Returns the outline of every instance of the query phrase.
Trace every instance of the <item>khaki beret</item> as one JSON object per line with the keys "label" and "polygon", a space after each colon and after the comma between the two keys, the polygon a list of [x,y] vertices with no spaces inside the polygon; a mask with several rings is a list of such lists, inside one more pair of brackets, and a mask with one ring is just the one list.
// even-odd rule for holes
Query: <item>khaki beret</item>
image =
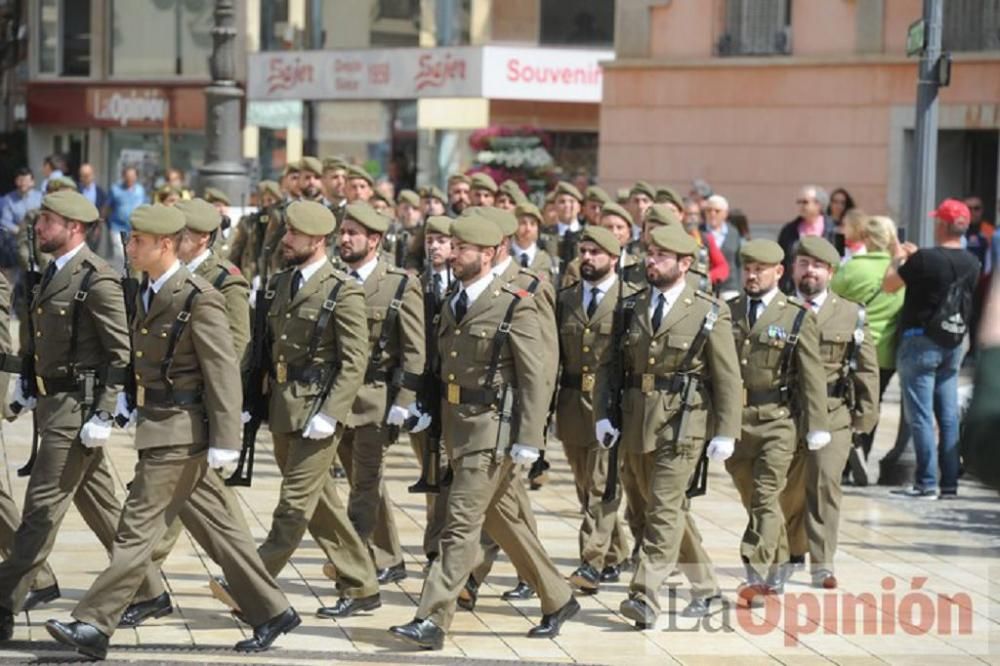
{"label": "khaki beret", "polygon": [[556,193],[555,191],[551,191],[546,194],[544,201],[546,205],[555,203]]}
{"label": "khaki beret", "polygon": [[309,201],[295,201],[286,208],[286,216],[288,224],[301,233],[312,236],[327,236],[333,231],[336,224],[336,220],[332,212],[325,206],[317,202]]}
{"label": "khaki beret", "polygon": [[347,164],[345,160],[337,155],[333,157],[328,157],[323,159],[322,164],[323,171],[330,170],[347,170]]}
{"label": "khaki beret", "polygon": [[762,239],[755,239],[745,243],[739,252],[744,263],[756,263],[776,265],[782,263],[784,256],[784,252],[780,245],[773,241]]}
{"label": "khaki beret", "polygon": [[283,172],[283,176],[287,175],[291,173],[298,173],[300,169],[299,166],[299,162],[288,162],[284,167]]}
{"label": "khaki beret", "polygon": [[379,200],[385,202],[388,206],[393,207],[396,205],[392,198],[388,196],[383,192],[379,190],[374,190],[372,195],[371,200]]}
{"label": "khaki beret", "polygon": [[211,187],[205,188],[203,198],[210,203],[219,202],[230,206],[230,199],[224,192],[219,189]]}
{"label": "khaki beret", "polygon": [[478,215],[487,219],[497,226],[504,237],[512,236],[516,231],[518,226],[517,219],[513,213],[496,207],[473,207],[471,210],[473,215]]}
{"label": "khaki beret", "polygon": [[135,208],[130,217],[130,223],[134,231],[163,236],[173,235],[181,231],[185,226],[185,216],[179,209],[159,204],[149,205],[145,204]]}
{"label": "khaki beret", "polygon": [[480,172],[473,174],[470,178],[470,187],[473,189],[479,189],[486,190],[493,193],[497,193],[498,187],[494,179],[486,173]]}
{"label": "khaki beret", "polygon": [[595,243],[609,254],[618,257],[621,253],[621,247],[620,243],[614,235],[608,230],[602,227],[591,225],[587,225],[583,230],[580,241],[591,241]]}
{"label": "khaki beret", "polygon": [[425,223],[425,233],[435,233],[451,237],[451,231],[452,219],[446,216],[430,216]]}
{"label": "khaki beret", "polygon": [[258,183],[257,190],[260,195],[263,195],[268,193],[272,195],[276,198],[280,199],[282,195],[280,185],[276,181],[270,180],[263,180]]}
{"label": "khaki beret", "polygon": [[355,179],[364,179],[370,186],[374,187],[374,178],[363,168],[356,165],[349,165],[347,168],[347,176],[348,180]]}
{"label": "khaki beret", "polygon": [[432,199],[436,199],[443,203],[447,203],[447,197],[441,189],[435,186],[428,186],[423,189],[421,193],[423,198]]}
{"label": "khaki beret", "polygon": [[504,238],[499,226],[475,211],[467,215],[464,215],[453,221],[451,227],[451,236],[461,242],[469,243],[484,247],[495,247],[501,244]]}
{"label": "khaki beret", "polygon": [[376,210],[366,203],[359,202],[350,204],[346,207],[345,219],[350,218],[370,231],[378,233],[384,233],[389,229],[390,220],[376,211]]}
{"label": "khaki beret", "polygon": [[677,192],[668,186],[661,186],[657,188],[654,200],[658,203],[670,203],[676,206],[678,209],[683,210],[684,206],[683,201]]}
{"label": "khaki beret", "polygon": [[602,207],[600,217],[612,215],[620,217],[629,223],[630,225],[634,223],[632,216],[629,211],[619,204],[612,202],[606,202]]}
{"label": "khaki beret", "polygon": [[611,201],[610,197],[605,190],[598,186],[590,186],[586,189],[585,196],[585,201],[591,201],[600,202],[601,204],[605,204]]}
{"label": "khaki beret", "polygon": [[313,156],[305,156],[300,159],[299,168],[300,172],[310,172],[322,177],[323,169],[322,162],[317,158]]}
{"label": "khaki beret", "polygon": [[578,189],[571,183],[564,181],[560,181],[557,185],[554,191],[556,196],[563,194],[569,195],[581,202],[583,201],[583,197]]}
{"label": "khaki beret", "polygon": [[627,188],[621,188],[616,191],[616,199],[618,203],[624,203],[628,201],[630,193],[630,190]]}
{"label": "khaki beret", "polygon": [[515,216],[519,217],[522,216],[532,216],[536,218],[540,224],[544,222],[543,215],[536,205],[527,201],[517,205],[514,211]]}
{"label": "khaki beret", "polygon": [[404,189],[399,193],[398,200],[399,203],[406,203],[414,207],[419,207],[420,203],[420,196],[415,191],[408,189]]}
{"label": "khaki beret", "polygon": [[682,221],[680,216],[674,209],[669,207],[664,204],[653,204],[648,210],[645,220],[655,224],[671,226],[673,225],[682,226]]}
{"label": "khaki beret", "polygon": [[509,179],[504,181],[499,185],[498,194],[506,194],[513,200],[515,204],[520,204],[525,203],[527,199],[524,193],[518,184],[513,180]]}
{"label": "khaki beret", "polygon": [[222,218],[214,206],[206,200],[199,198],[184,200],[176,204],[176,208],[184,214],[186,227],[198,232],[209,233],[214,232],[221,224]]}
{"label": "khaki beret", "polygon": [[173,185],[167,184],[163,185],[154,192],[154,202],[159,203],[171,195],[177,196],[179,199],[182,194],[181,188]]}
{"label": "khaki beret", "polygon": [[643,194],[647,196],[652,200],[654,200],[656,196],[656,191],[648,182],[639,180],[629,189],[629,197],[635,194]]}
{"label": "khaki beret", "polygon": [[453,174],[448,178],[447,183],[449,187],[456,182],[463,182],[470,185],[470,178],[464,174],[458,173],[457,174]]}
{"label": "khaki beret", "polygon": [[48,194],[43,198],[41,208],[49,210],[68,220],[73,220],[88,224],[96,221],[99,217],[99,211],[86,197],[74,190],[66,189]]}
{"label": "khaki beret", "polygon": [[683,256],[688,255],[692,256],[698,251],[698,243],[679,225],[668,225],[658,227],[651,232],[650,239],[653,244],[667,251],[676,253],[678,255]]}
{"label": "khaki beret", "polygon": [[822,237],[812,236],[807,236],[800,239],[796,252],[796,256],[808,256],[828,264],[833,270],[840,266],[840,256],[835,247]]}
{"label": "khaki beret", "polygon": [[61,176],[63,177],[51,178],[46,182],[46,193],[52,193],[66,189],[77,190],[77,186],[72,179],[66,176]]}

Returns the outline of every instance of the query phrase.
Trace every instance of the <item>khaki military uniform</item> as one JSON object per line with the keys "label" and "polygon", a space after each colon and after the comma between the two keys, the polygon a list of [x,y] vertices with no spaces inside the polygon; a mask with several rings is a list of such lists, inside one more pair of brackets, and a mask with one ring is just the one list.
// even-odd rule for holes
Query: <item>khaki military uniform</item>
{"label": "khaki military uniform", "polygon": [[[283,568],[297,548],[307,528],[336,570],[340,590],[344,597],[363,598],[378,593],[375,571],[364,542],[351,524],[331,473],[343,427],[350,417],[352,406],[363,384],[368,361],[368,339],[363,292],[355,281],[326,262],[291,296],[291,281],[296,272],[288,269],[276,275],[267,288],[273,293],[267,316],[273,368],[269,381],[269,425],[273,436],[276,461],[284,479],[269,534],[258,550],[269,571],[274,575]],[[321,396],[326,371],[337,372],[320,411],[339,423],[336,434],[326,439],[309,439],[301,436],[315,401]],[[317,328],[317,320],[328,315],[329,323],[322,329],[314,357],[309,357],[309,344]],[[338,284],[335,309],[325,316],[324,305]]]}
{"label": "khaki military uniform", "polygon": [[549,253],[537,246],[533,257],[526,267],[523,265],[518,255],[512,250],[510,253],[513,261],[520,266],[529,270],[537,275],[546,277],[544,278],[552,281],[553,260]]}
{"label": "khaki military uniform", "polygon": [[699,241],[697,252],[695,253],[690,269],[686,274],[686,279],[693,289],[702,291],[706,293],[713,293],[713,286],[710,277],[710,263],[708,247],[703,243]]}
{"label": "khaki military uniform", "polygon": [[[733,323],[733,332],[739,357],[745,393],[741,436],[726,464],[749,516],[749,521],[742,540],[741,555],[745,563],[761,578],[767,576],[771,565],[787,561],[787,538],[779,501],[797,441],[795,416],[800,415],[802,426],[808,431],[827,431],[826,375],[819,354],[819,332],[815,318],[801,301],[778,292],[758,316],[754,326],[750,328],[747,317],[749,297],[745,294],[729,302]],[[800,312],[804,312],[797,340],[789,356],[787,377],[782,376],[781,365],[789,347],[795,320]]]}
{"label": "khaki military uniform", "polygon": [[[619,275],[623,275],[625,282],[640,287],[645,286],[644,256],[626,252],[623,259],[619,258],[619,263],[616,269]],[[567,267],[563,276],[561,288],[568,288],[581,281],[580,266],[580,260],[577,256]]]}
{"label": "khaki military uniform", "polygon": [[559,292],[557,309],[557,327],[560,337],[560,358],[562,366],[556,406],[557,432],[573,474],[577,494],[583,516],[579,537],[580,560],[600,572],[604,567],[625,562],[629,553],[623,526],[618,515],[620,497],[608,502],[602,501],[607,479],[609,454],[595,440],[594,419],[597,371],[617,349],[612,340],[615,310],[620,295],[627,298],[636,292],[635,287],[616,279],[604,294],[592,316],[588,318],[584,302],[590,299],[587,283],[581,282]]}
{"label": "khaki military uniform", "polygon": [[[480,548],[480,531],[485,529],[507,554],[521,577],[539,594],[543,613],[552,613],[568,603],[572,591],[557,570],[538,539],[523,520],[511,487],[519,475],[507,453],[512,441],[541,449],[544,445],[545,407],[548,403],[545,369],[539,351],[541,345],[536,300],[494,278],[485,291],[472,303],[461,322],[456,322],[451,302],[443,307],[439,332],[441,372],[445,398],[442,404],[443,435],[455,478],[449,488],[446,527],[441,540],[441,552],[428,571],[416,617],[431,620],[445,631],[450,626],[459,593],[469,576]],[[518,299],[514,307],[509,336],[501,351],[495,383],[487,389],[483,386],[493,350],[493,339],[513,299]],[[494,392],[503,385],[513,392],[518,411],[514,414],[509,439],[502,436],[497,410],[501,396]]]}
{"label": "khaki military uniform", "polygon": [[218,255],[226,258],[239,268],[244,278],[251,284],[258,275],[265,280],[271,275],[285,268],[285,263],[282,253],[281,240],[285,232],[284,204],[278,204],[242,218],[237,226],[233,236],[228,255]]}
{"label": "khaki military uniform", "polygon": [[[25,496],[23,512],[9,558],[0,565],[0,607],[19,612],[31,584],[41,570],[53,546],[59,526],[72,501],[106,549],[113,550],[120,511],[104,449],[87,450],[79,440],[79,431],[95,410],[114,412],[118,392],[122,389],[130,354],[124,302],[118,277],[105,262],[84,246],[46,282],[42,283],[30,304],[39,399],[34,414],[40,439],[37,458],[32,469]],[[159,574],[144,571],[135,582],[129,596],[138,589],[145,599],[157,596],[164,591]],[[83,374],[97,377],[91,405],[85,405]],[[75,300],[88,273],[90,281],[85,301]],[[76,343],[70,341],[74,311],[79,307]]]}
{"label": "khaki military uniform", "polygon": [[395,330],[386,332],[385,347],[377,363],[373,360],[366,368],[365,381],[354,402],[337,451],[351,482],[348,513],[355,528],[363,540],[371,544],[377,525],[380,532],[382,557],[390,561],[375,562],[381,568],[398,564],[403,560],[390,500],[383,479],[385,451],[398,437],[398,428],[386,426],[386,416],[392,404],[405,408],[414,402],[425,362],[423,297],[418,281],[410,278],[406,272],[378,258],[376,265],[363,284],[368,331],[368,354],[372,359],[383,335],[383,323],[388,318],[392,301],[401,296],[395,320]]}
{"label": "khaki military uniform", "polygon": [[[558,225],[540,231],[538,246],[550,256],[552,263],[551,271],[553,284],[565,287],[567,283],[563,281],[571,263],[578,257],[578,244],[582,230],[574,231],[567,230],[561,237],[558,233]],[[578,271],[575,279],[579,279]]]}
{"label": "khaki military uniform", "polygon": [[[802,555],[809,551],[812,572],[833,572],[834,555],[837,548],[841,493],[841,477],[852,446],[852,432],[871,432],[877,423],[879,412],[878,404],[879,376],[877,356],[861,306],[830,292],[816,314],[819,330],[819,349],[825,372],[827,387],[827,410],[832,441],[819,450],[809,451],[805,439],[805,431],[800,430],[799,444],[792,459],[785,488],[781,495],[781,505],[785,518],[791,556]],[[856,353],[856,368],[844,373],[846,360],[849,367],[855,333],[859,331],[863,339]]]}
{"label": "khaki military uniform", "polygon": [[[100,575],[73,611],[73,618],[92,625],[110,637],[126,607],[137,597],[136,588],[148,572],[153,552],[177,517],[198,542],[221,567],[248,622],[255,627],[285,611],[289,604],[256,553],[251,533],[229,516],[223,496],[230,492],[220,475],[208,468],[207,448],[237,449],[241,446],[240,425],[241,388],[238,367],[227,330],[223,297],[211,285],[180,266],[146,305],[143,293],[138,294],[137,314],[132,325],[137,410],[136,445],[140,455],[107,570]],[[190,318],[177,339],[169,370],[163,367],[174,328],[187,307]]]}

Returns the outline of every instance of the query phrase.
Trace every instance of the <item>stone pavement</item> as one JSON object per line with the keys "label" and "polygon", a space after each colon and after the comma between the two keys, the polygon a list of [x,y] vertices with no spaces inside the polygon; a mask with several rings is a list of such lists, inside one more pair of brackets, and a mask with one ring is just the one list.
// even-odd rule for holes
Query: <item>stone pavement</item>
{"label": "stone pavement", "polygon": [[[604,587],[597,596],[578,597],[583,609],[556,640],[531,640],[524,635],[540,616],[536,600],[506,603],[498,595],[516,582],[511,565],[503,558],[483,587],[476,613],[458,612],[444,652],[417,653],[392,640],[385,628],[412,619],[423,581],[421,543],[423,498],[405,492],[417,475],[417,464],[405,442],[393,447],[388,463],[389,485],[406,554],[409,579],[383,589],[383,607],[375,613],[338,622],[315,618],[314,609],[336,600],[333,584],[322,575],[323,556],[308,538],[278,579],[304,621],[298,630],[279,639],[271,652],[248,658],[229,651],[248,631],[208,594],[207,578],[219,570],[185,534],[162,571],[177,609],[172,616],[114,634],[110,660],[145,662],[320,664],[334,660],[371,665],[397,663],[444,664],[488,663],[507,660],[642,665],[680,663],[701,664],[736,658],[742,666],[764,663],[885,663],[1000,663],[1000,498],[972,482],[963,482],[960,500],[933,502],[892,499],[884,487],[846,488],[837,571],[842,589],[835,592],[812,591],[806,573],[799,573],[780,598],[766,608],[750,611],[731,609],[700,624],[665,613],[655,629],[637,633],[617,612],[629,581]],[[61,528],[50,561],[59,578],[63,598],[30,614],[18,615],[13,642],[0,646],[0,663],[72,661],[75,655],[54,643],[42,626],[47,618],[67,619],[74,604],[106,564],[106,554],[73,508]],[[726,595],[732,599],[742,574],[737,551],[746,516],[721,465],[713,465],[708,495],[693,502],[695,515]],[[543,541],[567,576],[577,564],[578,507],[565,461],[557,444],[551,457],[555,473],[545,489],[531,494]],[[258,540],[265,537],[279,482],[268,436],[261,435],[253,488],[240,490],[244,510]],[[31,419],[3,424],[3,478],[20,502],[26,484],[13,471],[27,459]],[[136,459],[127,434],[115,431],[110,448],[121,497]],[[871,466],[891,445],[898,407],[895,389],[891,389]],[[687,601],[683,578],[673,577],[680,589],[679,608]]]}

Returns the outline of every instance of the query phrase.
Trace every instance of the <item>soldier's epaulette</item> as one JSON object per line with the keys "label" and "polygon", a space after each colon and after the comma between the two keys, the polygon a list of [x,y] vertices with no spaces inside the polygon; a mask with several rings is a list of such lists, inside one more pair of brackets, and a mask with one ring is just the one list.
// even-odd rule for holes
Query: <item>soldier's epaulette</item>
{"label": "soldier's epaulette", "polygon": [[202,293],[204,293],[215,290],[214,289],[213,285],[201,277],[192,273],[187,278],[187,282],[191,284],[195,289]]}
{"label": "soldier's epaulette", "polygon": [[348,273],[341,269],[339,265],[331,261],[332,267],[332,273],[335,278],[342,282],[346,282],[355,280]]}
{"label": "soldier's epaulette", "polygon": [[528,275],[528,276],[539,280],[541,276],[538,272],[526,267],[519,267],[518,271],[519,274]]}
{"label": "soldier's epaulette", "polygon": [[502,290],[513,295],[518,299],[531,297],[531,293],[526,290],[511,283],[507,283],[502,286]]}
{"label": "soldier's epaulette", "polygon": [[695,295],[713,304],[717,303],[721,303],[720,299],[713,295],[704,291],[696,289],[695,291]]}
{"label": "soldier's epaulette", "polygon": [[406,278],[410,278],[410,275],[404,268],[393,265],[389,265],[386,272],[390,274],[396,275],[400,275]]}
{"label": "soldier's epaulette", "polygon": [[808,305],[804,302],[798,298],[794,296],[787,296],[786,299],[789,304],[797,306],[801,309],[809,311],[810,309]]}
{"label": "soldier's epaulette", "polygon": [[630,294],[623,296],[623,300],[627,301],[629,300],[636,301],[639,297],[643,295],[648,288],[644,286],[642,287],[637,287],[636,291]]}

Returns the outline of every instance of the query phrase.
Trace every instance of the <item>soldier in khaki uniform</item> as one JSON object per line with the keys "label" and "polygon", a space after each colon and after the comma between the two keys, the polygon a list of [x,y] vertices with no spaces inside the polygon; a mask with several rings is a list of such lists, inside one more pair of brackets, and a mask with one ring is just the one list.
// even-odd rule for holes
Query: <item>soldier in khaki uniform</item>
{"label": "soldier in khaki uniform", "polygon": [[[645,286],[644,263],[644,254],[628,250],[632,239],[632,216],[626,209],[611,201],[600,210],[596,223],[611,231],[621,245],[622,249],[616,270],[619,276],[623,276],[625,281],[640,287]],[[565,288],[580,281],[580,260],[578,256],[570,263],[565,272],[562,283]]]}
{"label": "soldier in khaki uniform", "polygon": [[484,172],[474,174],[469,178],[470,184],[470,205],[476,207],[493,207],[498,189],[495,180]]}
{"label": "soldier in khaki uniform", "polygon": [[371,175],[362,167],[354,165],[349,165],[347,171],[347,187],[346,198],[348,204],[355,203],[368,203],[374,194],[374,180]]}
{"label": "soldier in khaki uniform", "polygon": [[156,205],[138,207],[131,216],[132,234],[127,247],[133,266],[146,274],[132,325],[136,387],[138,463],[114,541],[109,567],[102,573],[73,610],[74,623],[51,620],[45,626],[54,638],[91,658],[104,659],[109,639],[144,577],[149,575],[152,553],[177,517],[234,583],[234,592],[255,635],[236,644],[236,651],[253,652],[267,649],[279,635],[292,630],[301,622],[258,557],[251,534],[230,517],[221,496],[226,490],[222,477],[213,470],[235,462],[239,455],[241,394],[238,367],[227,327],[223,298],[210,284],[190,273],[175,257],[185,216],[175,208]]}
{"label": "soldier in khaki uniform", "polygon": [[417,280],[411,279],[405,271],[386,262],[378,252],[390,221],[365,204],[349,204],[339,230],[340,256],[350,274],[363,288],[367,317],[369,362],[365,371],[364,383],[353,403],[337,450],[351,484],[348,513],[357,532],[366,543],[371,543],[377,522],[383,522],[392,561],[378,570],[379,583],[385,584],[403,579],[406,575],[391,505],[383,480],[385,451],[396,440],[400,426],[410,417],[419,419],[415,393],[424,369],[425,350],[422,294]]}
{"label": "soldier in khaki uniform", "polygon": [[747,581],[739,590],[739,602],[754,605],[763,602],[765,595],[781,592],[786,575],[787,539],[779,499],[797,442],[796,419],[802,427],[810,448],[818,449],[831,441],[828,428],[826,376],[819,354],[819,334],[815,317],[804,303],[779,291],[778,282],[783,272],[783,250],[773,241],[755,240],[745,244],[741,251],[744,274],[744,294],[729,302],[744,386],[742,432],[734,453],[725,463],[750,518],[739,549],[747,572]]}
{"label": "soldier in khaki uniform", "polygon": [[587,224],[599,225],[602,211],[605,204],[613,203],[606,191],[598,186],[588,186],[584,193],[584,200],[581,214]]}
{"label": "soldier in khaki uniform", "polygon": [[793,268],[793,278],[799,299],[808,304],[815,314],[820,332],[819,347],[826,375],[828,416],[832,442],[816,450],[801,440],[792,459],[781,503],[786,522],[791,564],[804,563],[805,552],[809,553],[813,587],[834,590],[837,586],[833,565],[838,539],[842,474],[853,443],[852,432],[870,433],[877,423],[879,413],[877,353],[868,330],[865,307],[841,298],[828,290],[829,283],[840,262],[839,254],[831,243],[820,237],[803,237],[799,243]]}
{"label": "soldier in khaki uniform", "polygon": [[495,249],[504,239],[498,228],[478,213],[458,219],[452,226],[454,249],[452,268],[461,285],[443,309],[440,327],[441,377],[446,398],[442,403],[443,433],[454,475],[448,498],[448,515],[439,558],[430,566],[414,621],[389,629],[394,634],[424,649],[440,649],[454,614],[458,594],[467,580],[479,548],[480,531],[485,529],[501,546],[532,588],[539,592],[544,616],[541,623],[528,633],[533,637],[557,636],[562,624],[580,608],[538,539],[521,518],[511,486],[517,476],[516,468],[535,460],[543,444],[547,382],[539,354],[540,339],[536,301],[521,290],[506,285],[492,271]]}
{"label": "soldier in khaki uniform", "polygon": [[499,184],[493,205],[504,210],[513,211],[516,207],[525,203],[530,203],[520,186],[515,180],[508,179]]}
{"label": "soldier in khaki uniform", "polygon": [[340,157],[329,157],[322,160],[322,180],[324,195],[328,206],[334,214],[338,226],[343,219],[347,203],[346,195],[347,179],[347,165]]}
{"label": "soldier in khaki uniform", "polygon": [[215,207],[220,217],[221,221],[214,238],[212,248],[220,258],[228,258],[232,253],[232,243],[235,237],[236,228],[231,219],[229,210],[231,203],[227,194],[218,188],[208,187],[204,193],[203,200]]}
{"label": "soldier in khaki uniform", "polygon": [[583,231],[578,252],[583,281],[560,291],[558,296],[556,328],[559,332],[559,349],[561,365],[556,411],[557,431],[572,472],[583,516],[579,537],[580,566],[570,575],[570,582],[585,592],[596,592],[602,580],[609,581],[620,576],[620,563],[628,558],[629,551],[618,515],[620,497],[608,502],[602,501],[608,472],[608,454],[594,438],[594,415],[597,371],[617,349],[612,339],[614,316],[619,297],[630,297],[636,291],[632,285],[619,281],[615,268],[622,247],[609,230],[589,224]]}
{"label": "soldier in khaki uniform", "polygon": [[[647,512],[638,567],[631,581],[629,598],[621,603],[621,613],[641,628],[651,627],[661,612],[657,591],[677,565],[693,584],[692,600],[682,615],[696,618],[712,613],[712,602],[721,602],[719,586],[689,510],[688,490],[709,439],[706,454],[713,460],[723,461],[731,454],[739,431],[741,400],[738,362],[731,332],[731,321],[724,305],[710,295],[693,290],[685,279],[697,248],[695,242],[678,226],[670,225],[651,232],[646,263],[649,288],[631,299],[623,344],[622,433],[617,430],[606,416],[609,399],[599,399],[595,436],[605,447],[613,444],[620,434],[624,465],[638,481]],[[612,385],[609,365],[603,365],[598,382],[605,396]]]}
{"label": "soldier in khaki uniform", "polygon": [[283,238],[284,258],[292,268],[273,276],[268,286],[269,339],[273,369],[269,376],[269,426],[273,437],[275,458],[283,477],[278,503],[274,511],[270,532],[258,551],[269,571],[276,575],[286,564],[298,546],[307,528],[336,570],[337,584],[341,597],[334,606],[320,609],[325,617],[344,617],[380,606],[375,570],[363,541],[352,526],[331,474],[338,442],[363,382],[368,362],[368,341],[363,290],[348,276],[336,270],[326,257],[325,239],[333,231],[335,220],[330,210],[315,202],[296,202],[287,207],[288,230]]}
{"label": "soldier in khaki uniform", "polygon": [[[98,219],[98,210],[78,192],[64,190],[45,196],[36,222],[39,250],[53,255],[31,303],[31,326],[34,336],[27,353],[34,353],[35,378],[20,377],[13,400],[28,412],[36,398],[26,397],[25,382],[32,381],[37,394],[36,420],[40,441],[26,491],[23,513],[7,560],[0,564],[0,639],[9,640],[13,613],[23,609],[30,586],[43,567],[71,501],[76,505],[87,524],[109,552],[114,544],[119,515],[114,483],[102,448],[110,436],[117,395],[124,383],[129,357],[129,340],[126,326],[124,302],[117,275],[85,243],[87,227]],[[135,583],[145,597],[155,597],[165,592],[157,571]]]}
{"label": "soldier in khaki uniform", "polygon": [[553,283],[560,287],[566,286],[565,277],[568,267],[576,257],[577,245],[582,227],[578,218],[583,197],[577,188],[570,183],[561,180],[553,190],[556,224],[541,233],[540,246],[553,258]]}
{"label": "soldier in khaki uniform", "polygon": [[262,282],[266,283],[269,276],[285,267],[281,247],[281,239],[285,231],[284,210],[286,205],[281,202],[281,193],[278,185],[275,181],[265,180],[258,184],[259,207],[258,211],[242,219],[234,235],[229,254],[226,258],[239,268],[244,278],[256,286]]}
{"label": "soldier in khaki uniform", "polygon": [[552,280],[553,261],[550,255],[538,246],[539,232],[542,222],[542,214],[535,205],[529,202],[524,202],[516,206],[511,212],[516,216],[517,228],[510,245],[510,250],[514,260],[519,266],[530,270],[548,280]]}

